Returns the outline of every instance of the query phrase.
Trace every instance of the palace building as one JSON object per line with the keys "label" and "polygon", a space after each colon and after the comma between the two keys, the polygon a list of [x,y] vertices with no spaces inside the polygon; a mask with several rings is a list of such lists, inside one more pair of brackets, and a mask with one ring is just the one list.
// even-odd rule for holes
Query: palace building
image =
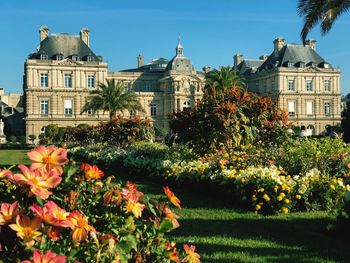
{"label": "palace building", "polygon": [[327,125],[336,125],[341,123],[340,70],[333,67],[316,52],[316,41],[311,39],[307,41],[305,46],[296,44],[287,44],[283,38],[280,37],[274,40],[274,47],[273,52],[269,55],[262,55],[259,59],[247,60],[240,54],[234,55],[234,67],[246,78],[249,90],[257,93],[263,96],[268,96],[277,99],[279,108],[288,110],[290,124],[301,127],[303,126],[308,130],[309,134],[320,134],[325,131]]}
{"label": "palace building", "polygon": [[[108,71],[108,64],[102,57],[95,54],[90,47],[90,33],[87,28],[83,28],[78,35],[61,34],[50,34],[46,25],[39,28],[40,45],[36,52],[29,55],[25,62],[24,83],[25,124],[26,136],[33,135],[38,136],[45,132],[45,126],[52,124],[60,126],[76,126],[80,124],[96,125],[98,122],[109,119],[108,113],[99,112],[95,113],[89,112],[81,114],[82,109],[92,91],[98,87],[98,83],[105,83],[107,78],[123,82],[126,88],[134,90],[144,108],[145,113],[123,112],[124,116],[139,114],[144,118],[151,118],[156,126],[168,129],[168,115],[174,111],[194,106],[202,97],[205,78],[208,68],[204,72],[196,70],[189,59],[185,56],[184,49],[180,41],[176,47],[174,57],[169,60],[162,58],[156,58],[147,63],[143,63],[143,55],[138,55],[136,68],[112,72]],[[274,49],[270,56],[265,55],[256,60],[248,60],[238,53],[234,57],[234,66],[247,80],[249,90],[278,99],[278,104],[280,108],[288,110],[291,123],[297,126],[305,126],[314,134],[319,134],[325,129],[326,125],[334,125],[340,123],[340,70],[334,68],[315,52],[315,41],[310,40],[306,46],[285,43],[284,39],[278,37],[274,42]]]}
{"label": "palace building", "polygon": [[[95,125],[102,120],[108,120],[108,113],[98,112],[94,114],[90,112],[82,114],[80,113],[92,90],[97,88],[99,82],[105,83],[106,79],[113,79],[123,82],[126,87],[134,90],[145,109],[145,113],[140,113],[143,118],[152,118],[158,127],[168,128],[168,115],[174,111],[193,106],[201,98],[204,81],[204,74],[195,70],[191,62],[184,54],[184,49],[180,42],[176,47],[175,56],[169,61],[163,58],[155,59],[144,65],[142,55],[137,56],[137,68],[108,73],[108,64],[101,57],[96,55],[90,48],[90,37],[89,30],[85,28],[81,30],[79,35],[59,34],[49,34],[48,27],[42,26],[39,31],[40,39],[40,46],[36,52],[30,55],[25,62],[24,85],[25,109],[26,136],[33,134],[37,136],[45,132],[45,126],[52,124],[60,126],[75,126],[82,123]],[[134,112],[122,113],[127,116],[135,114]]]}

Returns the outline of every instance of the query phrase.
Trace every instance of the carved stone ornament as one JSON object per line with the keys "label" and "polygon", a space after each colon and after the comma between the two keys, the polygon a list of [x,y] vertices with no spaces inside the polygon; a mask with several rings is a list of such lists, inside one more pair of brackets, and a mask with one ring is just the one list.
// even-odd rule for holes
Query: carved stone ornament
{"label": "carved stone ornament", "polygon": [[54,60],[53,65],[62,66],[79,66],[83,64],[69,59],[65,59],[63,60],[59,61],[55,61]]}

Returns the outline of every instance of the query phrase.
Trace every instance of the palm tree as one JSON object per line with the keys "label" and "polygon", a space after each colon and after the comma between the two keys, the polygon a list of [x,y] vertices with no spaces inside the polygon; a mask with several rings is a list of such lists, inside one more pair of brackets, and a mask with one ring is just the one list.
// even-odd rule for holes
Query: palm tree
{"label": "palm tree", "polygon": [[301,17],[304,17],[304,24],[303,28],[301,32],[301,37],[304,44],[308,34],[317,24],[321,23],[321,31],[323,35],[329,32],[333,25],[336,19],[350,8],[350,0],[299,0],[298,7],[298,12]]}
{"label": "palm tree", "polygon": [[209,88],[215,88],[215,89],[217,93],[221,93],[230,88],[234,86],[235,86],[243,90],[243,89],[247,88],[243,77],[240,76],[236,70],[229,66],[226,67],[220,67],[220,69],[219,70],[215,69],[213,71],[209,72],[206,78],[206,86]]}
{"label": "palm tree", "polygon": [[135,92],[126,89],[126,88],[122,82],[117,82],[113,79],[107,80],[107,84],[101,83],[98,84],[98,89],[91,91],[92,96],[90,98],[83,107],[81,114],[90,110],[94,112],[99,110],[108,111],[110,119],[111,121],[118,111],[129,110],[134,110],[144,112],[144,110],[139,101]]}

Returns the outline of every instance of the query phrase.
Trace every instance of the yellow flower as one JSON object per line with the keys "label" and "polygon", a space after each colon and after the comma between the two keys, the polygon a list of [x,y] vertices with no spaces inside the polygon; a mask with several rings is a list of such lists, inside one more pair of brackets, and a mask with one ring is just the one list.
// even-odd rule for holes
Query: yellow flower
{"label": "yellow flower", "polygon": [[337,188],[332,184],[329,186],[330,190],[334,190],[333,191]]}
{"label": "yellow flower", "polygon": [[288,208],[284,207],[282,207],[281,210],[282,213],[287,214],[289,212]]}
{"label": "yellow flower", "polygon": [[260,188],[259,190],[258,188],[258,192],[264,192],[264,188]]}
{"label": "yellow flower", "polygon": [[228,152],[227,154],[226,152],[223,156],[224,158],[228,158],[229,156]]}
{"label": "yellow flower", "polygon": [[284,202],[285,204],[289,204],[290,202],[290,200],[289,199],[285,199]]}
{"label": "yellow flower", "polygon": [[301,195],[297,194],[296,196],[295,194],[295,198],[299,200],[301,199]]}
{"label": "yellow flower", "polygon": [[22,239],[26,243],[27,247],[30,247],[34,245],[35,241],[42,233],[38,231],[41,227],[42,222],[40,218],[36,217],[32,219],[25,215],[19,216],[21,215],[17,215],[16,220],[16,224],[12,224],[8,226],[15,231],[18,237]]}
{"label": "yellow flower", "polygon": [[284,198],[279,195],[277,198],[277,201],[282,201],[283,199]]}
{"label": "yellow flower", "polygon": [[243,178],[241,178],[241,183],[244,183],[245,181],[245,179]]}
{"label": "yellow flower", "polygon": [[264,194],[263,197],[267,202],[271,200],[270,199],[268,195],[266,194]]}
{"label": "yellow flower", "polygon": [[252,201],[256,201],[257,199],[256,195],[253,195],[252,197]]}
{"label": "yellow flower", "polygon": [[261,209],[261,206],[259,204],[255,206],[255,210],[257,210],[257,211]]}

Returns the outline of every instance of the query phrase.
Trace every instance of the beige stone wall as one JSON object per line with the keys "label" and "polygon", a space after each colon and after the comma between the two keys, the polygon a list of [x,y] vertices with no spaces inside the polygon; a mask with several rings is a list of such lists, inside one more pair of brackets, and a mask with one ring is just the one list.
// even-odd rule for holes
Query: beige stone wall
{"label": "beige stone wall", "polygon": [[[147,74],[139,72],[107,72],[107,63],[103,62],[77,62],[67,59],[60,61],[27,60],[25,66],[25,89],[26,111],[26,136],[33,134],[38,137],[42,132],[42,128],[50,124],[55,124],[59,126],[75,126],[82,123],[95,125],[102,120],[108,120],[108,113],[103,114],[102,111],[91,117],[88,113],[80,114],[83,106],[87,99],[93,89],[87,87],[87,76],[93,74],[95,77],[95,88],[98,82],[105,82],[106,79],[113,79],[124,82],[125,86],[134,89],[144,109],[144,113],[136,113],[145,118],[149,118],[153,119],[155,125],[166,129],[169,127],[168,118],[169,114],[177,110],[181,110],[185,107],[190,106],[194,106],[198,100],[202,98],[203,94],[202,90],[204,83],[204,76],[192,73],[186,74],[181,74],[174,72],[166,74],[151,73]],[[72,114],[68,115],[64,113],[64,100],[72,100]],[[48,73],[48,87],[40,87],[40,73]],[[47,99],[49,107],[48,114],[42,115],[39,103]],[[64,87],[64,74],[72,74],[72,87]],[[151,116],[151,104],[156,104],[156,116]],[[130,112],[125,111],[121,114],[125,116],[130,116]]]}
{"label": "beige stone wall", "polygon": [[[265,96],[278,97],[278,104],[280,108],[288,110],[288,102],[295,102],[295,115],[290,117],[290,124],[298,126],[306,126],[313,125],[315,128],[315,134],[319,134],[324,131],[326,125],[336,125],[341,122],[340,85],[340,72],[338,69],[304,68],[288,68],[280,67],[258,73],[248,78],[248,88],[253,91]],[[307,114],[307,102],[313,102],[313,110],[312,114]],[[331,106],[329,116],[325,115],[325,102],[329,102]],[[307,90],[307,80],[312,81],[312,90]],[[288,85],[289,81],[293,81],[294,85],[294,90],[289,90]],[[325,89],[325,80],[330,81],[330,90]]]}

